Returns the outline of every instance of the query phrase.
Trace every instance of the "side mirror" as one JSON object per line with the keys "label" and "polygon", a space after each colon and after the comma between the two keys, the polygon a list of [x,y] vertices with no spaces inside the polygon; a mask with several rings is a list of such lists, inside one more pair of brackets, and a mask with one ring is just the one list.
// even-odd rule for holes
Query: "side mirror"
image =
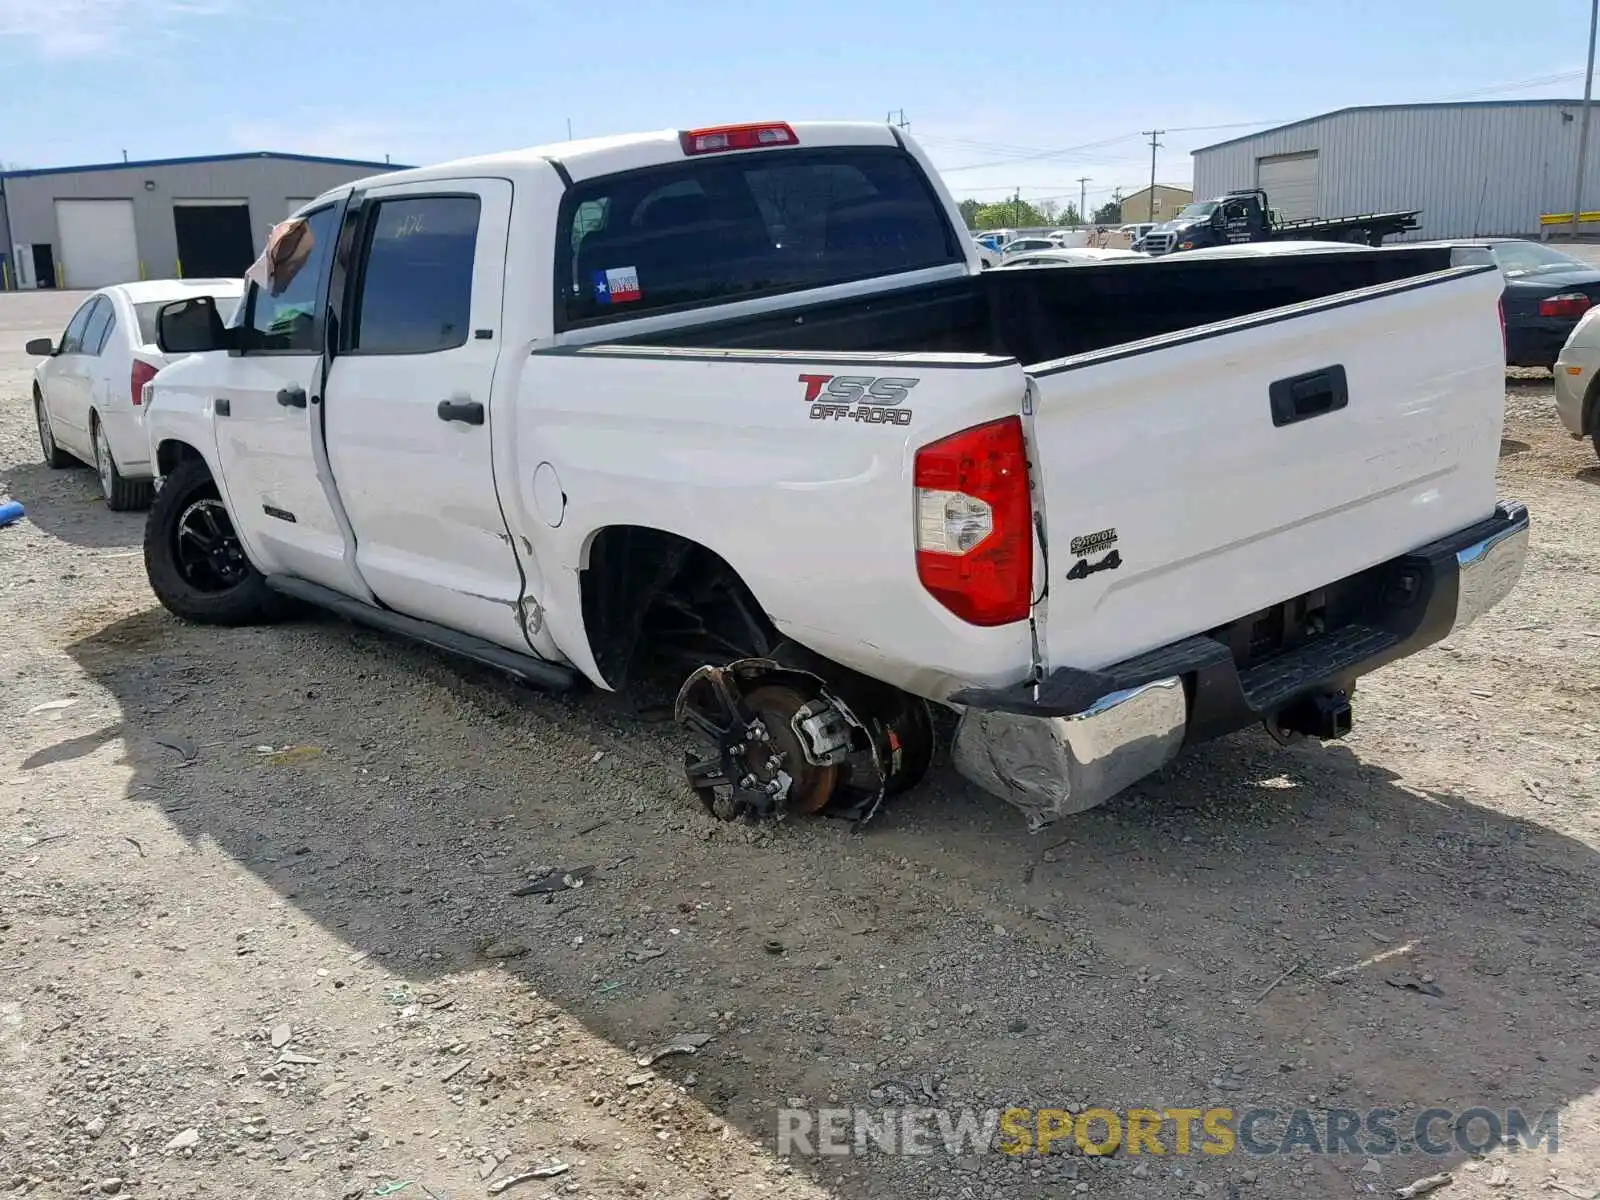
{"label": "side mirror", "polygon": [[157,344],[163,352],[177,354],[198,353],[231,348],[234,341],[231,331],[227,329],[213,299],[207,295],[167,303],[157,311]]}
{"label": "side mirror", "polygon": [[51,338],[37,338],[27,341],[24,348],[27,355],[34,357],[49,357],[54,356],[56,349],[55,344]]}

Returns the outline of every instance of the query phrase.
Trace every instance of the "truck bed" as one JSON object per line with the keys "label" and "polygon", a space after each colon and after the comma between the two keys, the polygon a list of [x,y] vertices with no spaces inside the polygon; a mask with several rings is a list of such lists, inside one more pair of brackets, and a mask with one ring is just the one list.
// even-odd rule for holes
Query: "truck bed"
{"label": "truck bed", "polygon": [[873,352],[968,353],[1011,357],[1026,365],[1048,362],[1364,288],[1393,283],[1450,267],[1450,249],[1428,247],[1297,255],[1275,259],[1185,260],[1181,255],[1147,262],[1114,262],[1103,265],[997,270],[955,281],[886,292],[859,299],[689,327],[630,340],[651,345],[719,349]]}

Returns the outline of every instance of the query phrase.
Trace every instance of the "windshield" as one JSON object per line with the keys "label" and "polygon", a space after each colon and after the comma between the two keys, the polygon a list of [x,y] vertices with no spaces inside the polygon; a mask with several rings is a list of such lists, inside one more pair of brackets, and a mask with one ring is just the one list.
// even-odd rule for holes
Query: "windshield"
{"label": "windshield", "polygon": [[1520,241],[1493,244],[1490,248],[1492,254],[1503,274],[1510,278],[1544,272],[1589,269],[1587,264],[1576,258],[1536,243]]}
{"label": "windshield", "polygon": [[1197,202],[1186,206],[1177,214],[1177,219],[1193,219],[1206,218],[1216,211],[1218,205],[1217,201]]}

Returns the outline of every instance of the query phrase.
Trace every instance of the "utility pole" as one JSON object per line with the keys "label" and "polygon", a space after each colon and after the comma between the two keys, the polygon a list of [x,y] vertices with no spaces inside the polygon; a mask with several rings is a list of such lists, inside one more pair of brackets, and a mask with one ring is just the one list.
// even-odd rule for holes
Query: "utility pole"
{"label": "utility pole", "polygon": [[571,117],[566,118],[567,132],[567,140],[573,140],[572,125]]}
{"label": "utility pole", "polygon": [[1585,90],[1580,123],[1571,231],[1571,236],[1576,240],[1579,235],[1580,219],[1583,197],[1590,118],[1596,44],[1596,32],[1597,22],[1600,18],[1600,0],[1591,0],[1591,10]]}
{"label": "utility pole", "polygon": [[1086,223],[1087,219],[1086,210],[1086,183],[1091,181],[1091,177],[1079,177],[1078,181],[1080,184],[1080,203],[1078,207],[1079,224]]}
{"label": "utility pole", "polygon": [[[1152,223],[1154,220],[1155,191],[1156,181],[1156,151],[1162,144],[1156,139],[1167,131],[1156,129],[1148,131],[1143,131],[1143,135],[1150,137],[1151,153],[1151,166],[1149,200],[1149,213],[1148,218]],[[1600,0],[1595,0],[1599,4]]]}
{"label": "utility pole", "polygon": [[904,108],[888,112],[886,119],[889,124],[893,125],[902,130],[909,128],[910,122],[906,119]]}
{"label": "utility pole", "polygon": [[1013,223],[1015,227],[1020,229],[1022,225],[1022,213],[1021,204],[1020,187],[1018,187],[1015,193],[1014,206],[1013,211],[1014,219]]}

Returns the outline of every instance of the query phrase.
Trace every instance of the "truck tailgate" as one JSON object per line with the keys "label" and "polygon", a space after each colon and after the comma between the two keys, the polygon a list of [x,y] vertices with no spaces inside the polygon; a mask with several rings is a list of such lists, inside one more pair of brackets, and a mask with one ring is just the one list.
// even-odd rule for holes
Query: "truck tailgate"
{"label": "truck tailgate", "polygon": [[1495,475],[1504,405],[1504,354],[1496,307],[1503,281],[1493,268],[1459,268],[1030,368],[1028,435],[1047,550],[1047,592],[1037,610],[1045,668],[1097,668],[1233,621],[1404,553],[1488,516],[1496,506]]}

